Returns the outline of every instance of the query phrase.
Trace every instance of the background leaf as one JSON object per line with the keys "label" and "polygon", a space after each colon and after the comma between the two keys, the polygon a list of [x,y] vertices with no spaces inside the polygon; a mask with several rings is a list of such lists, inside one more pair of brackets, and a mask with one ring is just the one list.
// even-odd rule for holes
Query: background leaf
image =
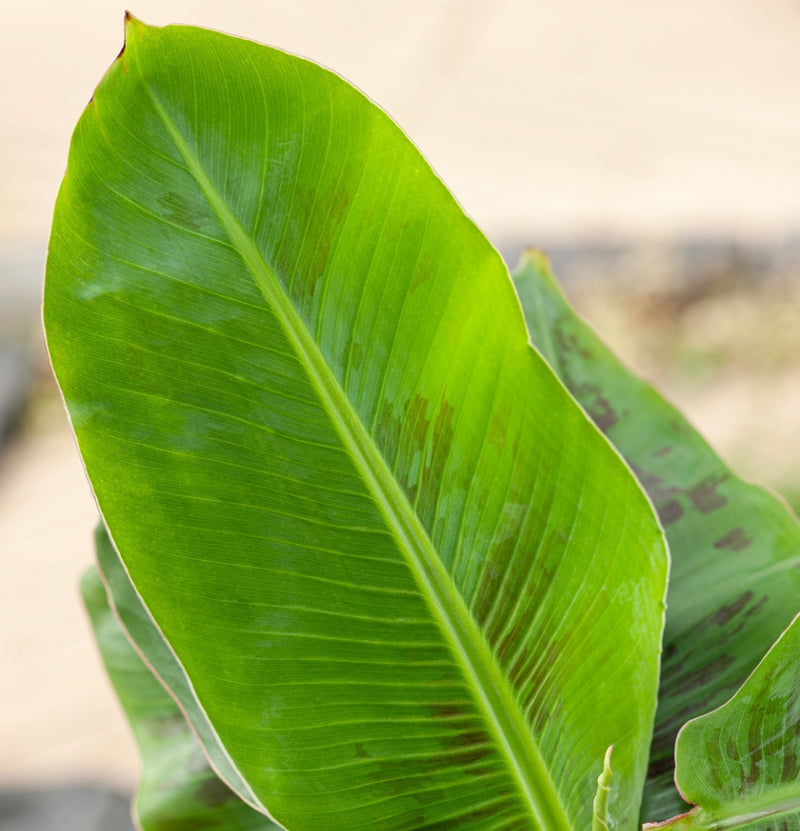
{"label": "background leaf", "polygon": [[49,350],[104,520],[140,597],[182,666],[226,753],[268,812],[293,829],[589,828],[597,778],[607,746],[616,745],[608,815],[615,828],[635,828],[655,702],[667,562],[660,528],[634,479],[529,344],[505,265],[395,125],[360,93],[320,66],[251,43],[180,26],[157,30],[129,20],[127,43],[77,127],[54,219],[44,297]]}
{"label": "background leaf", "polygon": [[533,344],[543,353],[569,389],[628,462],[652,500],[664,525],[672,556],[659,702],[642,817],[649,820],[664,819],[686,809],[673,783],[673,747],[676,734],[685,721],[721,704],[737,689],[798,610],[800,594],[800,525],[780,499],[764,489],[735,477],[679,412],[664,400],[658,392],[629,372],[569,306],[541,253],[529,252],[514,276]]}
{"label": "background leaf", "polygon": [[256,809],[262,807],[219,743],[217,736],[198,700],[184,670],[152,619],[133,585],[103,525],[100,521],[95,532],[95,544],[98,568],[107,587],[115,613],[124,627],[128,637],[150,668],[157,668],[158,679],[176,700],[219,777],[244,801]]}
{"label": "background leaf", "polygon": [[677,829],[746,829],[750,831],[795,831],[800,828],[800,656],[800,618],[796,618],[732,699],[712,712],[688,722],[679,733],[676,746],[677,784],[686,800],[698,806],[685,816],[659,826]]}
{"label": "background leaf", "polygon": [[142,759],[141,782],[134,801],[134,813],[139,826],[145,831],[195,831],[199,829],[226,831],[276,831],[279,827],[244,803],[220,780],[209,766],[198,742],[175,702],[153,675],[128,641],[122,628],[110,609],[104,584],[93,567],[83,575],[81,583],[82,594],[106,669],[132,728]]}

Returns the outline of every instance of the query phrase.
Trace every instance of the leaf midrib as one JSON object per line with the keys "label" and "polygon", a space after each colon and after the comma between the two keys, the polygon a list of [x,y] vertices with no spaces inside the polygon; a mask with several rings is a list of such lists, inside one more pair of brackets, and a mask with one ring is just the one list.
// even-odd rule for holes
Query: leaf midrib
{"label": "leaf midrib", "polygon": [[150,100],[191,174],[202,191],[284,331],[368,489],[398,541],[400,549],[470,685],[533,819],[543,831],[574,831],[546,765],[525,720],[512,689],[422,525],[371,436],[366,429],[276,275],[204,169],[201,162],[150,85],[142,81]]}

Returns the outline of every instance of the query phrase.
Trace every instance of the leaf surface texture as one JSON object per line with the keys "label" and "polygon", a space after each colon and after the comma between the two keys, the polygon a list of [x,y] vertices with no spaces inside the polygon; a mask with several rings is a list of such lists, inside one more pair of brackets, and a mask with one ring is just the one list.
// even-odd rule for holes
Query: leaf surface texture
{"label": "leaf surface texture", "polygon": [[643,809],[644,820],[665,819],[687,809],[674,784],[674,742],[679,729],[688,720],[724,703],[739,687],[797,612],[800,584],[800,525],[782,501],[764,488],[742,481],[722,462],[695,429],[656,390],[629,371],[570,307],[542,255],[531,251],[514,275],[532,340],[582,406],[624,456],[658,510],[672,554],[659,702]]}
{"label": "leaf surface texture", "polygon": [[336,75],[309,62],[253,43],[190,28],[151,29],[131,19],[125,49],[105,77],[77,127],[54,219],[46,281],[45,322],[50,352],[102,516],[134,586],[183,669],[228,758],[264,809],[290,829],[577,829],[591,826],[592,802],[607,746],[615,746],[609,809],[611,827],[635,828],[653,716],[666,574],[664,540],[647,501],[626,468],[529,344],[518,302],[503,262],[397,127],[374,105]]}

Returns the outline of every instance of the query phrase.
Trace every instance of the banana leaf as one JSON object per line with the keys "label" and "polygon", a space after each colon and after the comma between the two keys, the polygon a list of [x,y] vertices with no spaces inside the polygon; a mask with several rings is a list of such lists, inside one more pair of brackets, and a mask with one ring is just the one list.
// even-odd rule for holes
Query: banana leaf
{"label": "banana leaf", "polygon": [[648,827],[692,831],[711,831],[715,829],[741,829],[745,831],[797,831],[800,827],[800,647],[800,618],[796,618],[733,697],[719,708],[687,723],[679,733],[676,746],[676,782],[687,802],[696,804],[691,811],[669,822]]}
{"label": "banana leaf", "polygon": [[722,704],[736,691],[800,608],[800,524],[782,500],[764,488],[741,480],[719,458],[686,419],[654,389],[629,371],[570,307],[542,254],[531,250],[514,275],[531,339],[579,402],[626,459],[653,501],[666,531],[672,557],[659,700],[642,816],[647,820],[666,819],[687,809],[675,786],[673,748],[678,731],[686,721]]}
{"label": "banana leaf", "polygon": [[128,17],[125,47],[100,84],[76,129],[54,217],[46,274],[44,319],[49,351],[104,524],[147,613],[174,655],[232,768],[265,813],[290,829],[588,829],[607,747],[614,746],[607,810],[609,828],[636,828],[655,707],[667,564],[663,535],[647,499],[627,468],[529,343],[506,266],[408,140],[386,115],[338,76],[310,62],[254,43],[186,27],[154,29]]}

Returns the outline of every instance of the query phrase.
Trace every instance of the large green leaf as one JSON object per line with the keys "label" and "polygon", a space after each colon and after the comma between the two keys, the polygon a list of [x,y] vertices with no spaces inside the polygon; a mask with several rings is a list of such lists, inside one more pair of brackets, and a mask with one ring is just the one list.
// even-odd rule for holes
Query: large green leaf
{"label": "large green leaf", "polygon": [[142,777],[134,802],[134,810],[139,826],[145,831],[193,831],[200,829],[223,831],[276,831],[279,827],[240,800],[216,775],[208,765],[200,745],[175,702],[156,679],[128,641],[107,600],[105,587],[96,570],[92,567],[84,575],[81,582],[82,594],[107,671],[132,727],[142,758]]}
{"label": "large green leaf", "polygon": [[568,305],[542,255],[531,251],[514,276],[532,339],[576,398],[624,456],[651,497],[665,527],[672,558],[661,684],[650,768],[643,809],[645,819],[664,819],[686,808],[673,784],[673,745],[682,723],[722,703],[733,694],[800,608],[800,524],[780,500],[766,490],[735,477],[684,418],[651,387],[630,373]]}
{"label": "large green leaf", "polygon": [[718,829],[746,829],[750,831],[798,831],[800,827],[800,659],[800,618],[796,618],[732,699],[712,712],[688,722],[679,733],[676,746],[676,780],[683,796],[697,807],[687,814],[657,827],[703,831]]}
{"label": "large green leaf", "polygon": [[335,75],[311,63],[246,41],[188,28],[152,29],[130,20],[125,49],[99,86],[76,130],[53,222],[45,291],[45,321],[49,350],[103,518],[137,592],[180,663],[231,764],[270,814],[292,829],[587,829],[606,748],[615,745],[608,813],[612,828],[635,828],[655,704],[666,567],[663,538],[647,501],[626,468],[529,344],[518,303],[504,264],[397,127],[374,105]]}

